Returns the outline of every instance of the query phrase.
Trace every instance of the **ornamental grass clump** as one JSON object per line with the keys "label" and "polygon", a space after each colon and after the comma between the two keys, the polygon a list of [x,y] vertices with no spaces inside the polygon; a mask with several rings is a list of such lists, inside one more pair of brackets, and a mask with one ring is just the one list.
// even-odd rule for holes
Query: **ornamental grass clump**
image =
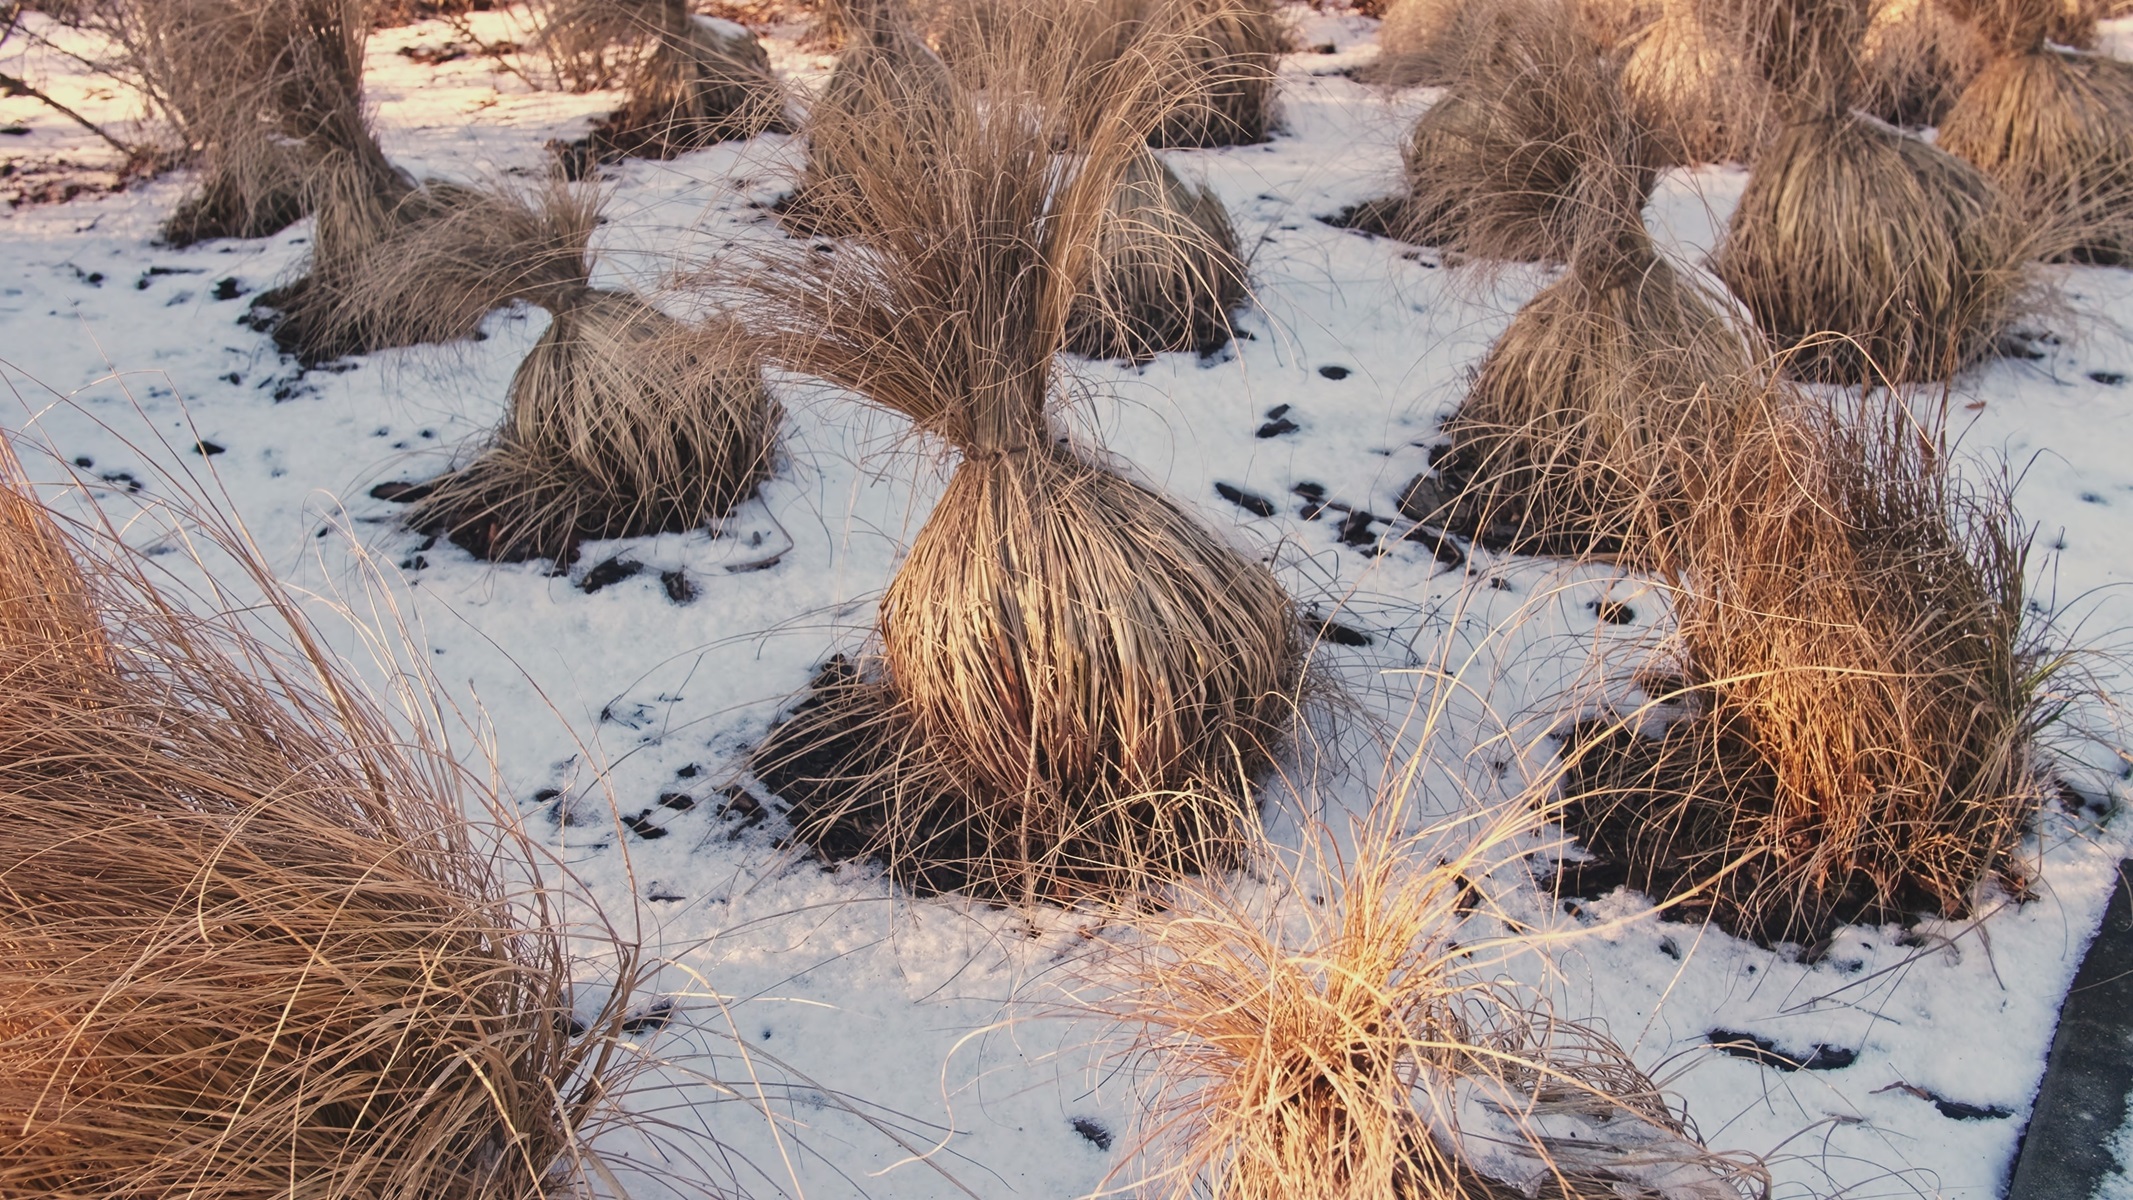
{"label": "ornamental grass clump", "polygon": [[1859,106],[1881,119],[1905,127],[1936,126],[1991,57],[1991,48],[1974,23],[1960,19],[1942,0],[1879,0],[1873,11],[1861,51],[1863,78]]}
{"label": "ornamental grass clump", "polygon": [[[1253,783],[1285,736],[1299,685],[1301,646],[1293,605],[1265,565],[1232,547],[1174,501],[1122,474],[1063,421],[1073,392],[1058,360],[1074,308],[1096,267],[1106,212],[1159,114],[1175,38],[1155,29],[1092,82],[1056,46],[1056,8],[1028,4],[955,65],[940,102],[909,112],[868,105],[817,111],[812,132],[824,153],[853,165],[828,214],[851,234],[829,254],[790,241],[763,249],[734,297],[777,365],[846,388],[955,450],[960,463],[881,601],[876,653],[825,672],[810,700],[776,727],[752,757],[755,774],[789,801],[798,836],[830,854],[872,854],[909,884],[1032,898],[1122,887],[1228,860],[1251,813]],[[1104,97],[1093,123],[1064,102],[1072,90]]]}
{"label": "ornamental grass clump", "polygon": [[[837,0],[827,8],[844,32],[844,49],[821,96],[810,107],[803,127],[808,139],[806,166],[795,191],[778,207],[783,220],[797,234],[841,236],[851,228],[837,223],[838,215],[851,209],[855,176],[873,173],[867,160],[878,153],[887,160],[907,161],[931,152],[923,140],[938,121],[938,110],[949,102],[954,86],[947,66],[914,28],[907,0]],[[873,121],[876,135],[890,142],[880,146],[840,135],[858,121]],[[899,124],[887,119],[900,113],[909,119]],[[978,28],[979,16],[973,11],[969,24]]]}
{"label": "ornamental grass clump", "polygon": [[1116,1021],[1125,1043],[1121,1074],[1139,1074],[1142,1094],[1134,1194],[1173,1200],[1352,1200],[1358,1196],[1496,1200],[1538,1195],[1563,1200],[1753,1200],[1768,1188],[1768,1174],[1757,1159],[1707,1150],[1689,1120],[1617,1044],[1595,1029],[1559,1019],[1536,989],[1513,982],[1505,966],[1541,955],[1537,946],[1505,931],[1483,889],[1494,865],[1531,847],[1540,819],[1505,807],[1404,833],[1386,814],[1411,818],[1398,803],[1381,801],[1344,854],[1323,831],[1292,857],[1264,854],[1271,895],[1244,895],[1206,885],[1184,887],[1126,933],[1109,935],[1079,984],[1094,997],[1076,1008]]}
{"label": "ornamental grass clump", "polygon": [[1595,856],[1626,868],[1630,884],[1746,938],[1813,945],[1842,924],[1966,916],[1992,881],[2022,891],[2021,839],[2047,788],[2035,744],[2062,707],[2051,682],[2064,663],[2026,604],[2027,535],[2001,493],[1959,481],[1938,430],[1917,420],[1902,397],[1879,391],[1833,399],[1778,392],[1742,409],[1743,428],[1713,474],[1663,576],[1670,588],[1677,630],[1640,677],[1645,693],[1687,711],[1654,737],[1590,725],[1571,753],[1562,811],[1566,828]]}
{"label": "ornamental grass clump", "polygon": [[[1953,0],[1953,6],[1976,20],[1996,55],[1959,96],[1942,124],[1939,144],[1995,178],[2031,222],[2065,231],[2048,255],[2109,264],[2133,262],[2133,67],[2105,57],[2068,52],[2050,43],[2080,31],[2056,28],[2067,20],[2057,0]],[[2093,16],[2086,27],[2093,37]]]}
{"label": "ornamental grass clump", "polygon": [[1658,17],[1629,39],[1623,60],[1622,85],[1637,119],[1647,128],[1655,164],[1669,166],[1747,160],[1772,135],[1775,103],[1766,80],[1748,62],[1737,4],[1731,0],[1666,0]]}
{"label": "ornamental grass clump", "polygon": [[1752,160],[1748,183],[1712,267],[1805,378],[1842,382],[1943,380],[1994,348],[2024,292],[2028,236],[1994,184],[1970,164],[1856,110],[1860,73],[1857,55],[1868,17],[1867,0],[1776,0],[1754,9],[1749,47],[1783,105],[1785,127]]}
{"label": "ornamental grass clump", "polygon": [[569,946],[510,834],[492,848],[469,822],[470,781],[439,744],[389,718],[333,660],[233,527],[187,513],[187,534],[208,540],[265,603],[240,601],[231,590],[180,599],[162,570],[106,526],[62,527],[31,493],[8,449],[0,447],[0,846],[0,1198],[249,1200],[284,1197],[505,1200],[569,1194],[603,1173],[591,1143],[628,1075],[621,1026],[638,973],[620,946],[620,985],[586,1028],[573,1008]]}
{"label": "ornamental grass clump", "polygon": [[691,13],[685,0],[547,0],[540,42],[564,83],[577,90],[620,85],[626,101],[599,124],[583,145],[588,158],[600,161],[631,157],[666,159],[713,144],[767,132],[788,132],[785,93],[762,47],[748,28],[731,21]]}
{"label": "ornamental grass clump", "polygon": [[315,199],[306,186],[311,172],[332,148],[352,145],[364,129],[359,87],[369,12],[360,0],[135,0],[97,10],[125,52],[128,67],[200,165],[200,182],[162,226],[163,239],[179,247],[210,238],[267,237],[308,214]]}
{"label": "ornamental grass clump", "polygon": [[[1347,215],[1347,224],[1419,244],[1436,246],[1477,258],[1516,261],[1566,261],[1578,232],[1589,226],[1579,178],[1594,161],[1607,161],[1620,117],[1619,84],[1613,71],[1602,67],[1600,47],[1581,26],[1567,0],[1507,0],[1494,14],[1495,41],[1467,56],[1444,96],[1418,120],[1403,150],[1404,194],[1365,205]],[[1641,160],[1618,161],[1617,170],[1641,173],[1648,188],[1650,166]]]}
{"label": "ornamental grass clump", "polygon": [[1156,153],[1145,149],[1131,157],[1103,220],[1092,281],[1070,311],[1062,349],[1086,357],[1142,359],[1164,351],[1188,350],[1204,354],[1218,349],[1232,338],[1231,312],[1246,300],[1247,271],[1227,209],[1207,186],[1186,184]]}
{"label": "ornamental grass clump", "polygon": [[[1569,269],[1521,309],[1480,367],[1432,456],[1433,473],[1416,477],[1400,504],[1409,518],[1505,549],[1571,556],[1599,553],[1646,560],[1684,515],[1690,482],[1732,422],[1730,404],[1760,355],[1723,305],[1661,257],[1642,221],[1651,181],[1649,144],[1620,88],[1617,72],[1559,8],[1537,8],[1505,37],[1522,66],[1514,85],[1482,89],[1500,105],[1534,109],[1534,115],[1483,119],[1563,129],[1554,151],[1566,156],[1555,197],[1520,196],[1486,224],[1490,237],[1565,245]],[[1551,105],[1561,110],[1550,122],[1538,118]]]}

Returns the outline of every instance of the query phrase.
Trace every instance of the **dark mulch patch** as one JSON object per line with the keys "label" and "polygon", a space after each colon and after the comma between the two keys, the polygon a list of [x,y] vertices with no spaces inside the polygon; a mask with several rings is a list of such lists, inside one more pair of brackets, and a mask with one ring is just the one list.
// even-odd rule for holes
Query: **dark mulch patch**
{"label": "dark mulch patch", "polygon": [[1718,717],[1692,716],[1675,721],[1657,737],[1647,737],[1604,721],[1579,722],[1567,744],[1574,757],[1565,776],[1560,820],[1590,860],[1562,863],[1544,885],[1563,897],[1590,900],[1626,886],[1669,906],[1666,919],[1691,923],[1710,922],[1732,934],[1770,948],[1789,943],[1808,948],[1803,956],[1813,960],[1842,926],[1896,921],[1907,926],[1940,910],[1936,897],[1914,885],[1886,899],[1862,872],[1840,886],[1778,904],[1756,903],[1782,878],[1779,861],[1772,853],[1750,857],[1728,872],[1746,841],[1733,830],[1757,824],[1772,808],[1777,786],[1772,772],[1739,731],[1720,726]]}

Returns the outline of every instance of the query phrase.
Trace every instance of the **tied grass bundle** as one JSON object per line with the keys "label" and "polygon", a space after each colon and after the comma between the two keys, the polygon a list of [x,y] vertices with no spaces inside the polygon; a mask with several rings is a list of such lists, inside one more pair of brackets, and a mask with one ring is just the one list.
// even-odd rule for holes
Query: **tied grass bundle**
{"label": "tied grass bundle", "polygon": [[1143,359],[1164,351],[1187,350],[1207,354],[1230,341],[1230,313],[1246,299],[1246,268],[1227,209],[1208,187],[1185,184],[1155,153],[1144,150],[1131,158],[1102,224],[1095,275],[1070,312],[1063,349],[1086,357]]}
{"label": "tied grass bundle", "polygon": [[567,192],[522,195],[440,181],[415,184],[377,156],[336,152],[314,169],[309,186],[315,212],[311,252],[300,277],[261,296],[254,306],[258,322],[271,330],[279,347],[307,364],[397,347],[469,338],[492,309],[515,300],[550,303],[585,286],[585,248],[597,215],[594,205]]}
{"label": "tied grass bundle", "polygon": [[465,466],[403,498],[415,501],[404,522],[419,531],[446,536],[478,557],[505,562],[542,558],[571,562],[580,541],[693,530],[716,521],[752,495],[770,470],[778,417],[756,362],[733,330],[718,326],[693,329],[630,293],[585,288],[556,301],[552,324],[512,377],[509,413],[493,441]]}
{"label": "tied grass bundle", "polygon": [[1747,938],[1813,944],[1841,924],[1970,913],[1982,885],[1999,878],[2020,890],[2019,841],[2045,790],[2033,743],[2057,716],[2050,682],[2064,661],[2049,654],[2024,602],[2027,536],[2001,495],[1959,483],[1935,432],[1918,424],[1901,398],[1878,392],[1841,400],[1780,395],[1742,410],[1746,427],[1714,476],[1668,569],[1678,630],[1643,688],[1691,707],[1654,739],[1612,729],[1587,738],[1574,753],[1565,789],[1565,827],[1598,857],[1627,867],[1631,884]]}
{"label": "tied grass bundle", "polygon": [[1736,7],[1720,0],[1668,0],[1659,17],[1629,40],[1621,77],[1636,118],[1648,129],[1655,164],[1672,166],[1724,161],[1745,161],[1771,137],[1774,121],[1774,99],[1766,81],[1749,64]]}
{"label": "tied grass bundle", "polygon": [[[841,0],[827,8],[845,32],[845,48],[821,96],[812,104],[804,127],[808,138],[806,167],[797,188],[779,207],[781,218],[799,234],[843,235],[850,227],[838,224],[836,215],[853,207],[854,178],[874,172],[869,159],[878,155],[884,162],[906,162],[931,152],[924,139],[954,90],[947,65],[912,27],[906,0]],[[847,132],[864,124],[872,125],[872,136],[886,142],[850,137]],[[887,118],[899,115],[909,118],[899,123]]]}
{"label": "tied grass bundle", "polygon": [[1502,978],[1502,967],[1534,949],[1495,931],[1493,903],[1477,890],[1498,855],[1519,853],[1539,829],[1533,813],[1500,810],[1403,835],[1387,817],[1403,807],[1383,798],[1344,856],[1322,830],[1294,861],[1271,861],[1263,871],[1292,902],[1188,886],[1126,937],[1111,937],[1087,971],[1096,1014],[1118,1022],[1128,1041],[1122,1060],[1145,1077],[1137,1194],[1171,1200],[1349,1200],[1359,1197],[1747,1200],[1767,1189],[1767,1172],[1752,1157],[1714,1153],[1623,1050],[1598,1031],[1555,1018],[1538,996]]}
{"label": "tied grass bundle", "polygon": [[[2031,223],[2060,231],[2044,255],[2111,264],[2133,262],[2133,67],[2101,57],[2068,53],[2046,43],[2079,34],[2062,29],[2066,11],[2056,0],[1954,0],[1977,20],[1997,53],[1958,98],[1942,125],[1939,144],[1982,169],[2005,189]],[[2093,34],[2094,17],[2085,26]]]}
{"label": "tied grass bundle", "polygon": [[1712,299],[1661,258],[1642,222],[1652,174],[1640,165],[1649,150],[1613,69],[1559,8],[1535,8],[1505,36],[1526,66],[1519,89],[1489,90],[1501,104],[1566,107],[1548,123],[1580,132],[1559,148],[1582,159],[1565,165],[1562,195],[1518,198],[1535,230],[1492,223],[1491,236],[1560,241],[1568,246],[1569,270],[1522,308],[1485,360],[1457,411],[1444,424],[1445,445],[1432,455],[1437,474],[1417,477],[1401,498],[1404,513],[1427,526],[1450,529],[1499,548],[1574,556],[1601,552],[1643,559],[1682,516],[1691,477],[1732,420],[1727,405],[1752,363],[1750,342]]}
{"label": "tied grass bundle", "polygon": [[[798,834],[826,852],[874,853],[909,883],[1030,897],[1121,887],[1224,860],[1249,812],[1250,785],[1286,729],[1301,669],[1293,606],[1265,566],[1238,553],[1171,501],[1089,458],[1056,424],[1067,389],[1057,362],[1073,307],[1095,269],[1107,211],[1158,114],[1176,39],[1155,31],[1091,82],[1056,36],[1057,10],[1029,4],[955,65],[942,103],[909,113],[873,106],[817,111],[815,138],[855,167],[830,202],[851,238],[830,255],[789,243],[734,279],[773,362],[848,389],[956,448],[962,460],[880,606],[878,660],[825,677],[809,703],[776,728],[752,758],[757,776],[791,801]],[[1072,90],[1103,96],[1100,122],[1065,103]]]}
{"label": "tied grass bundle", "polygon": [[179,247],[210,238],[269,236],[307,214],[313,202],[305,183],[320,161],[337,147],[371,151],[361,103],[360,80],[370,14],[363,0],[133,0],[100,10],[144,90],[201,164],[201,182],[162,226],[163,239]]}
{"label": "tied grass bundle", "polygon": [[540,39],[563,82],[579,90],[619,83],[626,91],[625,103],[601,122],[584,145],[589,156],[601,162],[628,157],[671,158],[718,142],[787,130],[785,94],[762,47],[746,27],[733,22],[692,14],[684,0],[548,0]]}
{"label": "tied grass bundle", "polygon": [[1762,11],[1750,44],[1785,105],[1787,125],[1752,161],[1749,180],[1712,266],[1804,378],[1839,382],[1944,380],[1994,347],[2026,287],[2027,236],[1997,188],[1972,165],[1852,109],[1859,75],[1857,45],[1867,17],[1866,0],[1783,0]]}
{"label": "tied grass bundle", "polygon": [[1591,163],[1611,161],[1649,186],[1650,165],[1641,158],[1619,158],[1619,82],[1565,0],[1511,0],[1496,12],[1497,36],[1486,52],[1468,56],[1445,96],[1419,119],[1403,151],[1404,195],[1361,207],[1347,215],[1347,224],[1420,244],[1438,246],[1478,258],[1521,261],[1568,260],[1579,232],[1591,224],[1579,181]]}
{"label": "tied grass bundle", "polygon": [[1860,53],[1864,76],[1860,107],[1891,124],[1908,127],[1939,126],[1958,97],[1991,59],[1991,48],[1974,23],[1957,18],[1941,0],[1878,0]]}
{"label": "tied grass bundle", "polygon": [[566,946],[540,890],[517,896],[504,860],[478,846],[464,809],[465,779],[440,746],[402,733],[330,660],[236,531],[211,520],[201,529],[269,599],[242,618],[231,595],[208,600],[223,616],[197,616],[151,582],[148,564],[107,528],[64,531],[28,490],[8,449],[0,450],[0,758],[0,1057],[0,1197],[253,1200],[290,1196],[495,1200],[565,1194],[601,1172],[588,1141],[626,1076],[618,1042],[636,971],[623,951],[622,983],[588,1031],[575,1032]]}

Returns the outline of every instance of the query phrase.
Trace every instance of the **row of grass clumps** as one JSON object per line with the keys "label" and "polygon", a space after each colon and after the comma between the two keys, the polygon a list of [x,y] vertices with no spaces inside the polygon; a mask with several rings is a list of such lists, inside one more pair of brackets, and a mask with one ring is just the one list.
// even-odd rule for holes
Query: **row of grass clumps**
{"label": "row of grass clumps", "polygon": [[[1639,97],[1635,55],[1609,54],[1566,3],[1492,7],[1492,42],[1467,47],[1408,144],[1405,193],[1377,206],[1384,231],[1482,259],[1552,259],[1563,273],[1523,307],[1485,359],[1401,507],[1418,525],[1514,552],[1615,560],[1654,574],[1671,600],[1676,632],[1633,673],[1651,702],[1622,720],[1586,720],[1567,744],[1559,816],[1584,848],[1660,901],[1762,942],[1818,942],[1841,923],[1965,915],[1993,885],[2023,893],[2022,838],[2047,789],[2038,745],[2064,709],[2056,681],[2066,662],[2026,600],[2027,538],[2002,491],[1969,489],[1953,473],[1941,409],[1902,386],[1944,380],[1988,352],[2026,298],[2027,261],[2076,228],[2109,233],[2092,206],[2073,220],[2026,220],[2019,196],[1961,159],[1859,112],[1864,0],[1794,0],[1755,8],[1739,43],[1779,113],[1778,133],[1755,151],[1745,193],[1711,265],[1739,306],[1693,282],[1654,249],[1641,219],[1653,172],[1681,147]],[[1795,379],[1839,386],[1809,393]]]}
{"label": "row of grass clumps", "polygon": [[[7,445],[0,444],[0,992],[0,1196],[261,1197],[282,1195],[513,1198],[565,1194],[600,1176],[592,1144],[634,1068],[621,1027],[640,980],[632,953],[618,941],[603,947],[618,984],[596,1013],[579,1013],[571,983],[584,945],[562,931],[530,850],[504,823],[478,828],[468,814],[498,810],[425,731],[411,737],[333,660],[235,528],[199,512],[188,523],[228,573],[229,593],[188,595],[106,524],[65,525],[39,502]],[[265,603],[239,604],[241,588],[258,588]]]}

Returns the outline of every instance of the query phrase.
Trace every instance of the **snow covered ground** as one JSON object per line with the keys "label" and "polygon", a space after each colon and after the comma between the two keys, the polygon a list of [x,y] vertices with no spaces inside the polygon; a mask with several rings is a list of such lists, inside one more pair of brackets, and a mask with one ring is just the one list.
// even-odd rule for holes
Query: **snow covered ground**
{"label": "snow covered ground", "polygon": [[[151,239],[188,180],[177,176],[0,214],[0,417],[62,505],[92,498],[120,518],[188,479],[239,515],[284,580],[311,593],[351,654],[364,643],[331,608],[406,621],[450,703],[486,731],[466,753],[617,921],[668,963],[659,982],[676,1015],[647,1039],[662,1065],[614,1148],[634,1157],[643,1193],[730,1180],[755,1195],[1073,1197],[1119,1183],[1136,1097],[1107,1028],[1051,1014],[1105,931],[1086,915],[901,896],[865,867],[824,868],[727,800],[741,757],[829,654],[864,642],[877,598],[947,475],[937,454],[847,399],[794,390],[776,478],[719,531],[590,546],[570,573],[482,563],[399,529],[374,484],[430,477],[495,423],[511,371],[547,321],[538,311],[498,311],[477,343],[391,352],[303,375],[238,318],[298,260],[306,230],[173,252]],[[1665,606],[1625,572],[1477,553],[1461,568],[1412,543],[1349,545],[1338,513],[1307,519],[1297,484],[1387,517],[1481,355],[1547,270],[1451,271],[1429,252],[1336,230],[1314,219],[1390,188],[1401,134],[1431,94],[1379,95],[1340,74],[1372,54],[1373,21],[1298,12],[1303,51],[1283,67],[1285,129],[1268,145],[1169,155],[1221,193],[1251,251],[1256,298],[1230,351],[1085,369],[1099,397],[1078,418],[1138,472],[1272,560],[1299,600],[1371,636],[1370,647],[1322,646],[1317,659],[1361,704],[1319,727],[1327,751],[1290,762],[1300,795],[1274,799],[1276,825],[1366,808],[1384,750],[1413,742],[1401,722],[1432,664],[1464,664],[1474,695],[1434,737],[1431,803],[1440,813],[1512,794],[1546,756],[1534,733],[1593,692],[1598,659],[1654,636]],[[2002,1189],[2064,994],[2124,852],[2128,757],[2109,704],[2093,702],[2066,748],[2068,778],[2096,804],[2039,821],[2035,899],[1997,902],[1977,921],[1849,930],[1812,966],[1700,927],[1660,922],[1638,895],[1556,905],[1513,863],[1493,879],[1511,913],[1562,937],[1543,981],[1567,1016],[1596,1019],[1682,1097],[1712,1146],[1772,1154],[1780,1195],[1992,1197]],[[1963,374],[1948,397],[1976,471],[2014,470],[2021,513],[2038,528],[2038,592],[2114,694],[2123,691],[2113,640],[2133,625],[2133,272],[2055,267],[2056,301],[2032,323],[2043,358],[1998,360]],[[534,90],[532,60],[467,55],[432,67],[400,51],[454,38],[437,23],[384,32],[371,42],[369,84],[386,150],[411,171],[467,180],[539,173],[546,139],[576,136],[615,99]],[[797,161],[790,138],[771,136],[614,171],[602,240],[605,276],[650,289],[739,239],[780,236],[757,205],[783,193]],[[1710,247],[1743,183],[1738,168],[1711,168],[1664,179],[1651,223],[1685,262]],[[101,143],[33,100],[0,99],[0,162],[108,164]],[[63,55],[14,41],[0,70],[33,78],[95,121],[124,118],[132,99]],[[1782,1070],[1708,1047],[1713,1030],[1750,1034],[1817,1069]],[[826,65],[784,32],[771,45],[781,70],[816,78]],[[1217,482],[1273,500],[1265,518],[1218,497]],[[594,591],[587,576],[613,559],[646,568]],[[474,18],[484,39],[523,38],[504,12]],[[1626,603],[1631,623],[1601,621],[1599,600]],[[1487,739],[1505,729],[1525,736],[1523,757]],[[1278,407],[1295,430],[1256,436]]]}

